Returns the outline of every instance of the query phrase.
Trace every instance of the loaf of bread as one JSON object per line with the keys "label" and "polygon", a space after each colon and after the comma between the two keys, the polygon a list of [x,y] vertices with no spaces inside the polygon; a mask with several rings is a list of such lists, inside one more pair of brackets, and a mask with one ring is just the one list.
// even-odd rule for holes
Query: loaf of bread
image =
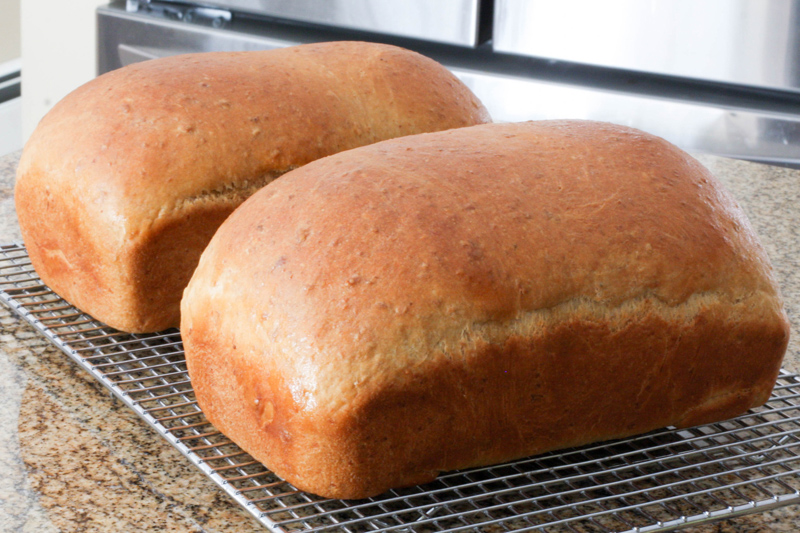
{"label": "loaf of bread", "polygon": [[279,475],[301,489],[329,497],[362,498],[395,487],[432,481],[441,471],[497,463],[550,450],[632,435],[671,425],[689,426],[731,417],[768,400],[788,342],[788,323],[768,258],[742,211],[717,180],[693,158],[660,138],[621,126],[583,121],[547,121],[516,124],[492,124],[390,140],[325,158],[290,173],[252,196],[219,228],[183,296],[181,328],[190,375],[200,406],[216,427]]}
{"label": "loaf of bread", "polygon": [[248,196],[285,172],[323,156],[398,136],[472,125],[490,121],[484,106],[461,82],[437,62],[395,46],[340,41],[259,52],[193,54],[138,63],[98,77],[67,96],[48,113],[25,146],[18,172],[16,204],[23,237],[34,266],[44,282],[70,303],[119,330],[134,332],[155,331],[179,325],[180,297],[205,246],[221,222]]}

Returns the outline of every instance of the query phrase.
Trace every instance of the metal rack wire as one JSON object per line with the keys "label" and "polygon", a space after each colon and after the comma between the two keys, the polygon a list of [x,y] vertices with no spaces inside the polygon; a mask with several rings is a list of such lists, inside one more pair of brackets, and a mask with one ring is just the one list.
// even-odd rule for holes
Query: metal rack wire
{"label": "metal rack wire", "polygon": [[179,331],[173,330],[151,335],[125,334],[108,327],[69,305],[38,280],[22,244],[0,245],[0,299],[104,385],[266,527],[279,532],[344,531],[350,533],[381,531],[413,532],[446,531],[648,532],[673,530],[713,520],[747,514],[800,501],[800,376],[783,372],[767,405],[728,421],[679,431],[666,429],[633,438],[542,455],[507,464],[448,473],[428,485],[392,491],[375,498],[356,501],[329,500],[300,492],[264,468],[219,432],[206,419],[196,401],[186,368]]}

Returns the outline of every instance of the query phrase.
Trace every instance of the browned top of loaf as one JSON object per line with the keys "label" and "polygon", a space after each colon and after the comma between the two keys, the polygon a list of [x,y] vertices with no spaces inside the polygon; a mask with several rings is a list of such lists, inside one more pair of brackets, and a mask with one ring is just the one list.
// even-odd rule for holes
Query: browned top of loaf
{"label": "browned top of loaf", "polygon": [[102,75],[69,94],[47,114],[27,144],[18,174],[24,176],[33,169],[48,176],[52,184],[86,196],[84,204],[96,203],[117,228],[122,220],[130,237],[146,229],[152,219],[209,196],[230,193],[230,188],[247,188],[253,184],[242,182],[242,176],[258,177],[282,172],[334,152],[399,135],[464,126],[489,120],[486,111],[472,93],[441,65],[416,53],[388,45],[354,42],[314,44],[260,52],[188,54],[139,63]]}
{"label": "browned top of loaf", "polygon": [[218,326],[240,346],[253,346],[255,353],[269,354],[267,366],[279,368],[300,409],[316,406],[334,410],[381,380],[401,379],[403,369],[436,357],[456,357],[460,339],[478,338],[490,342],[524,329],[544,327],[560,316],[576,313],[610,323],[631,317],[618,311],[647,297],[668,316],[691,315],[707,299],[730,301],[752,299],[756,317],[762,305],[767,317],[784,316],[768,258],[742,212],[718,181],[693,158],[660,138],[632,129],[608,124],[576,121],[550,121],[477,126],[392,140],[322,159],[287,175],[255,194],[221,226],[201,262],[183,300],[219,317]]}

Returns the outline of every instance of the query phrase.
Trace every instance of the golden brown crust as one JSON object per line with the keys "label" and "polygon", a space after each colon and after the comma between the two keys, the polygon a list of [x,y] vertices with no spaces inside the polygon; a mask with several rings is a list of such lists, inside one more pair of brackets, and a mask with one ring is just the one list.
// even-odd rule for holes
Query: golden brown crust
{"label": "golden brown crust", "polygon": [[377,494],[391,487],[431,480],[440,471],[496,462],[552,449],[634,434],[669,425],[691,425],[732,416],[767,400],[788,342],[788,323],[767,256],[740,209],[711,174],[685,153],[662,140],[628,128],[593,122],[555,121],[480,126],[392,140],[322,159],[286,175],[253,196],[223,224],[207,249],[184,296],[182,328],[190,374],[203,411],[217,427],[270,468],[302,489],[332,497],[355,498]]}
{"label": "golden brown crust", "polygon": [[244,198],[282,173],[329,154],[397,136],[478,124],[490,120],[484,108],[469,90],[442,66],[416,53],[387,45],[344,42],[315,44],[262,52],[192,54],[139,63],[101,76],[65,97],[42,121],[25,147],[18,173],[17,204],[23,235],[34,265],[44,281],[67,300],[106,323],[125,331],[151,331],[177,325],[180,295],[206,243],[218,225]]}

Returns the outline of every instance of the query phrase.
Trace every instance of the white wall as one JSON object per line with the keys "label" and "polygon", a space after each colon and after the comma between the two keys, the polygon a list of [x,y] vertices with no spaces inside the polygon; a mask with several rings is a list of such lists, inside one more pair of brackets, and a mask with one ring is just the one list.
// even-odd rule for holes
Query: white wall
{"label": "white wall", "polygon": [[[22,130],[24,139],[28,138],[40,120],[53,105],[71,91],[96,76],[96,6],[108,3],[107,0],[21,0],[22,108]],[[5,3],[12,0],[0,0]]]}
{"label": "white wall", "polygon": [[0,63],[4,63],[10,60],[16,59],[20,57],[20,0],[0,0]]}
{"label": "white wall", "polygon": [[[10,74],[19,70],[21,66],[20,57],[20,0],[0,0],[0,75]],[[0,156],[17,150],[22,147],[21,123],[21,98],[15,98],[9,101],[0,103]]]}

